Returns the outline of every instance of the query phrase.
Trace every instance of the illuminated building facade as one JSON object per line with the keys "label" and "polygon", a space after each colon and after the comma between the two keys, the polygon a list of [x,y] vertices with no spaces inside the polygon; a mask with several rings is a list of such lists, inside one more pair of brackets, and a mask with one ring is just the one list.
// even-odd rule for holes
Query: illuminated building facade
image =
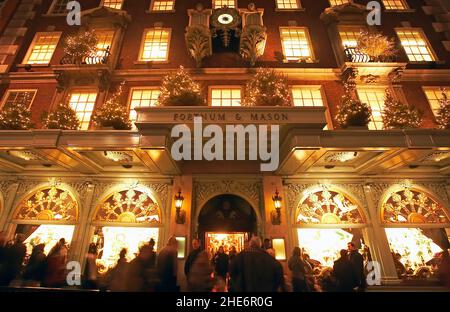
{"label": "illuminated building facade", "polygon": [[[27,98],[35,129],[27,131],[0,130],[0,228],[11,237],[18,233],[25,234],[29,246],[43,241],[50,245],[63,236],[70,244],[70,259],[82,261],[90,242],[96,242],[102,251],[98,262],[105,268],[114,263],[121,248],[127,246],[131,259],[141,243],[154,238],[158,249],[174,234],[185,248],[180,253],[180,258],[189,251],[189,241],[197,236],[213,250],[221,242],[241,248],[251,232],[272,239],[277,258],[285,265],[293,246],[301,246],[311,257],[326,266],[332,265],[339,250],[352,241],[381,266],[382,282],[400,283],[392,253],[399,253],[412,279],[432,275],[433,267],[426,263],[437,253],[448,247],[450,231],[450,131],[438,129],[436,119],[443,88],[450,87],[450,43],[448,23],[441,23],[438,15],[449,17],[446,9],[431,1],[405,0],[382,1],[382,25],[375,27],[382,33],[395,39],[398,55],[390,60],[373,61],[355,48],[359,32],[367,27],[365,2],[351,1],[270,0],[256,1],[254,9],[248,0],[162,0],[124,1],[82,0],[82,31],[96,29],[98,54],[79,63],[64,54],[64,37],[81,30],[66,23],[66,0],[0,1],[0,89],[1,107]],[[202,116],[205,124],[280,124],[280,165],[275,172],[260,172],[260,161],[175,161],[171,156],[171,128],[176,124],[191,123],[195,114]],[[292,95],[291,107],[241,107],[245,84],[255,72],[255,67],[272,67],[288,77]],[[186,107],[156,107],[163,77],[181,66],[200,84],[207,105]],[[351,71],[357,72],[356,91],[358,98],[373,108],[368,129],[340,129],[335,120],[343,90],[341,78]],[[126,82],[123,108],[134,123],[132,131],[97,129],[91,117],[122,81]],[[396,98],[423,112],[421,129],[383,130],[382,115],[385,89],[390,89]],[[41,114],[53,110],[60,101],[68,101],[82,123],[79,131],[42,130]]]}

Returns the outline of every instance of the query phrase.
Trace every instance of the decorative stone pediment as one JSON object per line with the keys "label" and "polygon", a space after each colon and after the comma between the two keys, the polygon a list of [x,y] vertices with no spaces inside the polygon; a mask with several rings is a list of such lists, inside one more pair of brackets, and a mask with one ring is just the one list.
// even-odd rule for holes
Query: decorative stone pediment
{"label": "decorative stone pediment", "polygon": [[366,19],[366,16],[369,11],[367,10],[366,6],[351,2],[349,3],[337,6],[333,6],[325,9],[323,13],[320,16],[321,20],[326,24],[336,23],[337,22],[349,24],[358,24],[365,23]]}
{"label": "decorative stone pediment", "polygon": [[127,11],[119,10],[105,7],[93,8],[95,9],[87,10],[82,12],[82,25],[85,27],[90,27],[115,28],[126,28],[132,19],[130,15],[125,12]]}

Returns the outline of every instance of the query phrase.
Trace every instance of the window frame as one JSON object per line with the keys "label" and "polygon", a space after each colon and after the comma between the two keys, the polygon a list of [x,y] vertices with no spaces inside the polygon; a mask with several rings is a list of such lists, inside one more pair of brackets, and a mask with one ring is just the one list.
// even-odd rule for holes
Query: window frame
{"label": "window frame", "polygon": [[[62,35],[62,31],[54,31],[52,32],[37,32],[35,33],[32,41],[29,46],[26,54],[22,62],[23,65],[42,66],[49,66],[60,43]],[[51,57],[47,63],[29,63],[29,60],[40,35],[47,35],[49,34],[58,34],[59,37],[54,50]]]}
{"label": "window frame", "polygon": [[98,89],[91,87],[73,87],[68,90],[65,99],[71,108],[75,111],[77,116],[78,116],[78,111],[73,108],[70,104],[70,99],[73,93],[96,93],[96,98],[94,104],[93,110],[92,110],[87,129],[82,129],[83,120],[79,120],[80,124],[78,131],[85,131],[90,130],[91,127],[93,122],[93,119],[92,119],[97,108],[100,93]]}
{"label": "window frame", "polygon": [[450,91],[446,88],[449,88],[450,90],[450,86],[441,86],[431,85],[429,86],[421,86],[421,88],[426,99],[429,107],[432,112],[435,121],[437,121],[437,115],[434,110],[426,93],[426,90],[432,90],[432,91],[436,90],[440,90],[441,88],[445,88],[446,90],[447,95],[450,96]]}
{"label": "window frame", "polygon": [[[100,7],[106,7],[105,4],[105,1],[107,0],[101,0]],[[121,0],[121,5],[120,9],[117,10],[121,10],[123,9],[124,1],[126,0]],[[111,8],[109,7],[107,7],[107,8]]]}
{"label": "window frame", "polygon": [[53,0],[51,5],[50,5],[49,9],[46,14],[48,16],[66,16],[69,11],[67,9],[66,11],[68,12],[60,13],[53,13],[53,12],[58,0]]}
{"label": "window frame", "polygon": [[332,5],[331,0],[328,0],[329,6],[329,7],[333,7],[341,5],[348,4],[352,2],[352,0],[346,0],[346,2],[338,5]]}
{"label": "window frame", "polygon": [[[135,127],[134,125],[135,121],[131,120],[131,110],[132,110],[131,106],[133,98],[133,92],[137,90],[143,90],[160,91],[160,87],[158,86],[138,86],[134,87],[131,87],[129,91],[127,102],[127,106],[130,120],[132,121],[133,125],[134,129]],[[156,107],[156,105],[154,106],[147,106],[150,107]]]}
{"label": "window frame", "polygon": [[[216,7],[215,5],[215,1],[217,0],[212,0],[211,5],[212,10],[219,9],[223,8],[221,7]],[[234,0],[234,7],[232,8],[238,9],[238,5],[237,0]]]}
{"label": "window frame", "polygon": [[278,4],[278,0],[275,0],[275,11],[284,12],[300,11],[304,11],[305,9],[302,7],[301,0],[295,0],[297,3],[297,8],[287,8],[289,9],[283,8],[279,8]]}
{"label": "window frame", "polygon": [[[409,63],[418,64],[426,64],[439,61],[439,59],[426,35],[421,27],[395,27],[394,29],[397,39],[401,46],[403,50],[403,51],[407,58]],[[421,34],[421,39],[424,40],[430,53],[430,56],[434,59],[430,61],[411,61],[403,45],[399,35],[398,34],[399,29],[401,31],[409,30],[410,31],[417,31]]]}
{"label": "window frame", "polygon": [[[152,27],[150,28],[145,28],[142,36],[141,41],[138,58],[138,63],[151,63],[166,64],[170,62],[170,51],[172,35],[172,28],[166,27]],[[164,60],[145,60],[142,58],[144,50],[145,45],[145,41],[147,34],[150,30],[166,30],[169,32],[167,46],[168,46],[167,51],[166,59]]]}
{"label": "window frame", "polygon": [[415,12],[415,10],[412,10],[406,0],[397,0],[399,1],[403,4],[404,8],[402,9],[388,9],[385,4],[385,0],[383,0],[381,1],[385,12]]}
{"label": "window frame", "polygon": [[[281,43],[283,55],[283,63],[302,63],[304,59],[306,63],[314,63],[317,61],[316,59],[312,42],[308,27],[304,26],[279,26],[279,36]],[[286,58],[285,51],[285,45],[282,34],[282,29],[299,29],[304,31],[305,33],[305,38],[307,39],[310,56],[311,61],[307,61],[307,59],[306,58],[298,57],[298,60],[290,60]]]}
{"label": "window frame", "polygon": [[[243,86],[241,85],[212,85],[208,86],[208,107],[213,107],[217,108],[222,107],[242,107],[243,91]],[[218,106],[212,106],[212,102],[213,98],[212,97],[212,93],[213,89],[239,89],[240,91],[241,96],[240,99],[240,105],[238,106],[226,106],[222,105]]]}
{"label": "window frame", "polygon": [[376,128],[374,129],[370,129],[370,124],[380,122],[374,120],[373,111],[373,109],[371,113],[371,116],[369,124],[367,125],[370,131],[371,130],[376,131],[381,130],[385,130],[385,126],[384,121],[382,117],[382,113],[385,107],[385,94],[386,90],[389,90],[394,100],[400,100],[397,95],[392,88],[387,85],[358,85],[355,90],[356,92],[357,97],[362,103],[366,103],[372,109],[372,105],[368,102],[366,102],[360,98],[359,90],[372,90],[370,89],[379,90],[383,89],[383,95],[384,93],[382,108],[380,112],[381,116],[381,120],[382,128],[380,129]]}
{"label": "window frame", "polygon": [[173,2],[173,8],[170,10],[154,10],[154,6],[156,1],[163,1],[161,0],[151,0],[149,10],[148,8],[147,13],[173,13],[175,12],[176,0],[172,0]]}
{"label": "window frame", "polygon": [[330,130],[334,129],[333,120],[332,116],[331,115],[329,107],[329,103],[328,103],[325,90],[324,85],[320,84],[314,84],[310,85],[302,84],[295,84],[290,86],[290,90],[292,99],[292,107],[307,107],[305,106],[295,106],[294,99],[293,89],[296,88],[300,88],[302,87],[307,88],[311,88],[311,89],[315,88],[319,89],[321,96],[323,106],[312,106],[315,107],[323,107],[326,109],[325,114],[327,124],[324,128],[324,130]]}
{"label": "window frame", "polygon": [[30,104],[28,108],[30,110],[33,104],[35,99],[38,92],[38,89],[7,89],[2,97],[0,104],[0,109],[3,109],[4,105],[5,105],[10,93],[15,92],[34,92],[34,94],[30,102]]}

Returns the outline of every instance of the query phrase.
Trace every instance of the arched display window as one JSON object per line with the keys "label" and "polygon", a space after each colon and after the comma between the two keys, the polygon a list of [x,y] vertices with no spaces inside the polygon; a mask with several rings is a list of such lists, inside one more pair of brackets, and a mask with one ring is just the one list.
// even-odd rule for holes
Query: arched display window
{"label": "arched display window", "polygon": [[136,188],[120,189],[115,191],[106,196],[97,206],[93,217],[94,233],[92,241],[98,246],[98,256],[97,263],[102,273],[112,267],[116,264],[122,249],[127,249],[127,256],[128,260],[132,260],[136,255],[143,244],[149,243],[152,238],[155,242],[155,250],[157,247],[161,223],[161,214],[160,207],[150,191],[143,187],[134,187]]}
{"label": "arched display window", "polygon": [[78,218],[79,207],[76,199],[70,191],[60,187],[54,186],[38,189],[23,199],[17,206],[11,222],[16,225],[16,234],[21,234],[25,240],[28,255],[31,254],[33,247],[39,244],[45,244],[45,252],[48,253],[55,244],[63,237],[69,245],[70,244]]}
{"label": "arched display window", "polygon": [[299,246],[310,259],[310,261],[315,267],[324,269],[333,266],[333,262],[339,258],[339,253],[341,249],[347,249],[348,242],[353,242],[360,252],[368,254],[368,249],[364,242],[364,234],[362,230],[365,226],[365,218],[358,203],[343,191],[343,190],[331,187],[317,187],[305,191],[297,207],[295,218],[295,224]]}
{"label": "arched display window", "polygon": [[448,211],[437,199],[425,190],[412,187],[399,187],[391,189],[382,201],[381,212],[381,220],[384,226],[399,278],[414,279],[419,279],[437,277],[439,263],[442,251],[450,248],[449,240],[450,230],[449,232],[450,224]]}

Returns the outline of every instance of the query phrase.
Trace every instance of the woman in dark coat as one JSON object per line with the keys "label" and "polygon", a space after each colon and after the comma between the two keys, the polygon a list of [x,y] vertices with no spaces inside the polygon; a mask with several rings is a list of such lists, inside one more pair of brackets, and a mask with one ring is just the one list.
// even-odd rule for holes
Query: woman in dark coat
{"label": "woman in dark coat", "polygon": [[307,291],[306,274],[305,264],[303,260],[301,249],[299,247],[295,247],[293,251],[292,255],[288,262],[288,266],[292,273],[292,286],[294,292],[303,292]]}
{"label": "woman in dark coat", "polygon": [[339,292],[351,292],[355,286],[355,281],[357,280],[355,274],[352,263],[348,260],[348,254],[347,250],[343,249],[340,252],[340,258],[334,262],[333,271],[333,275],[336,281],[336,290]]}
{"label": "woman in dark coat", "polygon": [[39,244],[34,247],[31,255],[27,265],[24,272],[24,279],[27,286],[40,286],[45,276],[46,272],[46,256],[44,252],[45,244]]}
{"label": "woman in dark coat", "polygon": [[227,276],[229,263],[229,259],[228,255],[224,252],[224,250],[223,246],[220,246],[218,251],[213,260],[215,269],[216,276],[221,277],[222,277],[225,281]]}

